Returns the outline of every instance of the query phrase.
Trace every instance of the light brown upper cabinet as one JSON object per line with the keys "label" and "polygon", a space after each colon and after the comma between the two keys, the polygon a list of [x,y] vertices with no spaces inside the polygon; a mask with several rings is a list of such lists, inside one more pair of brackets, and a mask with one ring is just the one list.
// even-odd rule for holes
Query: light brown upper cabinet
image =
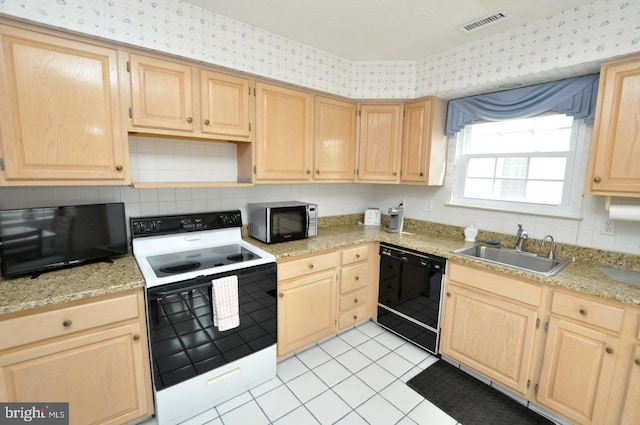
{"label": "light brown upper cabinet", "polygon": [[306,92],[260,83],[256,83],[256,123],[255,176],[257,181],[309,181],[312,177],[313,133],[313,95]]}
{"label": "light brown upper cabinet", "polygon": [[0,24],[0,134],[3,171],[0,175],[0,185],[42,185],[127,184],[130,180],[126,135],[121,123],[120,102],[118,87],[118,60],[116,50],[42,33]]}
{"label": "light brown upper cabinet", "polygon": [[586,193],[617,196],[640,197],[640,168],[637,163],[640,153],[640,55],[629,59],[604,65],[601,70],[596,113],[586,188]]}
{"label": "light brown upper cabinet", "polygon": [[404,119],[402,149],[401,183],[418,184],[436,186],[444,184],[447,149],[447,138],[444,132],[447,104],[445,100],[434,98],[404,104]]}
{"label": "light brown upper cabinet", "polygon": [[315,96],[315,111],[314,152],[313,160],[314,166],[314,180],[331,181],[353,181],[355,176],[356,133],[357,109],[356,104],[319,96]]}
{"label": "light brown upper cabinet", "polygon": [[359,147],[357,180],[366,182],[395,183],[399,182],[400,155],[402,127],[402,104],[366,104],[360,106],[360,124]]}
{"label": "light brown upper cabinet", "polygon": [[130,102],[131,132],[135,132],[207,139],[237,141],[251,141],[251,82],[244,78],[231,76],[191,66],[186,64],[131,53],[128,68],[131,77]]}

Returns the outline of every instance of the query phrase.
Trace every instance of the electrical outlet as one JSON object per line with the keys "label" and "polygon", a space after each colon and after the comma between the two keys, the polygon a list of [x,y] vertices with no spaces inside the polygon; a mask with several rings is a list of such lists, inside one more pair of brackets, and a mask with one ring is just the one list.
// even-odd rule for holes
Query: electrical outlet
{"label": "electrical outlet", "polygon": [[421,210],[424,211],[431,212],[432,210],[432,203],[431,201],[427,199],[423,199],[422,201],[421,199]]}
{"label": "electrical outlet", "polygon": [[600,229],[600,234],[605,235],[614,235],[615,233],[615,222],[609,218],[607,217],[606,217],[602,219]]}

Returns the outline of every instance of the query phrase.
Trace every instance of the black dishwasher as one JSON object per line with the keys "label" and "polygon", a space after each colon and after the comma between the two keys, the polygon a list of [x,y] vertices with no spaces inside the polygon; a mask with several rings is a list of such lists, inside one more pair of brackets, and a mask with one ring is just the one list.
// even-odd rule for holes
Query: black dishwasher
{"label": "black dishwasher", "polygon": [[380,268],[378,310],[377,323],[432,353],[438,354],[439,333],[442,302],[441,298],[447,259],[436,256],[389,244],[383,243],[380,247]]}

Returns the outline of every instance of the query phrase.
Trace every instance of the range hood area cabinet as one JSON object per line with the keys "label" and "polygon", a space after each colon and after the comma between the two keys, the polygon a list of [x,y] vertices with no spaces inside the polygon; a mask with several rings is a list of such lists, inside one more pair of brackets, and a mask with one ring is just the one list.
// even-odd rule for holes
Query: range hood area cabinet
{"label": "range hood area cabinet", "polygon": [[245,142],[251,142],[252,83],[249,79],[223,74],[192,66],[188,63],[137,54],[128,54],[123,52],[129,78],[123,82],[131,85],[122,90],[130,106],[128,131],[159,135]]}
{"label": "range hood area cabinet", "polygon": [[129,160],[126,137],[121,120],[121,105],[118,87],[118,58],[116,50],[66,37],[58,37],[47,31],[38,32],[0,24],[0,139],[3,170],[0,174],[0,184],[5,186],[126,184],[130,182]]}
{"label": "range hood area cabinet", "polygon": [[640,54],[620,60],[606,63],[601,68],[599,88],[586,188],[587,194],[628,197],[640,197],[640,169],[637,165],[637,159],[640,155]]}
{"label": "range hood area cabinet", "polygon": [[128,125],[127,130],[130,135],[156,136],[195,141],[203,143],[232,143],[236,145],[236,174],[235,181],[172,182],[133,182],[133,186],[138,188],[161,187],[184,187],[252,185],[253,151],[253,138],[252,119],[254,115],[253,82],[245,78],[224,74],[193,66],[189,63],[134,53],[121,52],[121,63],[126,65],[120,72],[128,77],[122,79],[121,92],[128,106],[123,119]]}

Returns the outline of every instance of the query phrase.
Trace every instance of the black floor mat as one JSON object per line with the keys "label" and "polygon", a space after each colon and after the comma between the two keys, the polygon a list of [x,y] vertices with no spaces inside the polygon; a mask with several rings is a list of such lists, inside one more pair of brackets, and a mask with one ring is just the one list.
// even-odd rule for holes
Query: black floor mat
{"label": "black floor mat", "polygon": [[440,360],[417,375],[407,382],[410,387],[463,425],[510,425],[553,424],[553,422],[541,416],[495,389],[469,375],[463,371],[444,361]]}

